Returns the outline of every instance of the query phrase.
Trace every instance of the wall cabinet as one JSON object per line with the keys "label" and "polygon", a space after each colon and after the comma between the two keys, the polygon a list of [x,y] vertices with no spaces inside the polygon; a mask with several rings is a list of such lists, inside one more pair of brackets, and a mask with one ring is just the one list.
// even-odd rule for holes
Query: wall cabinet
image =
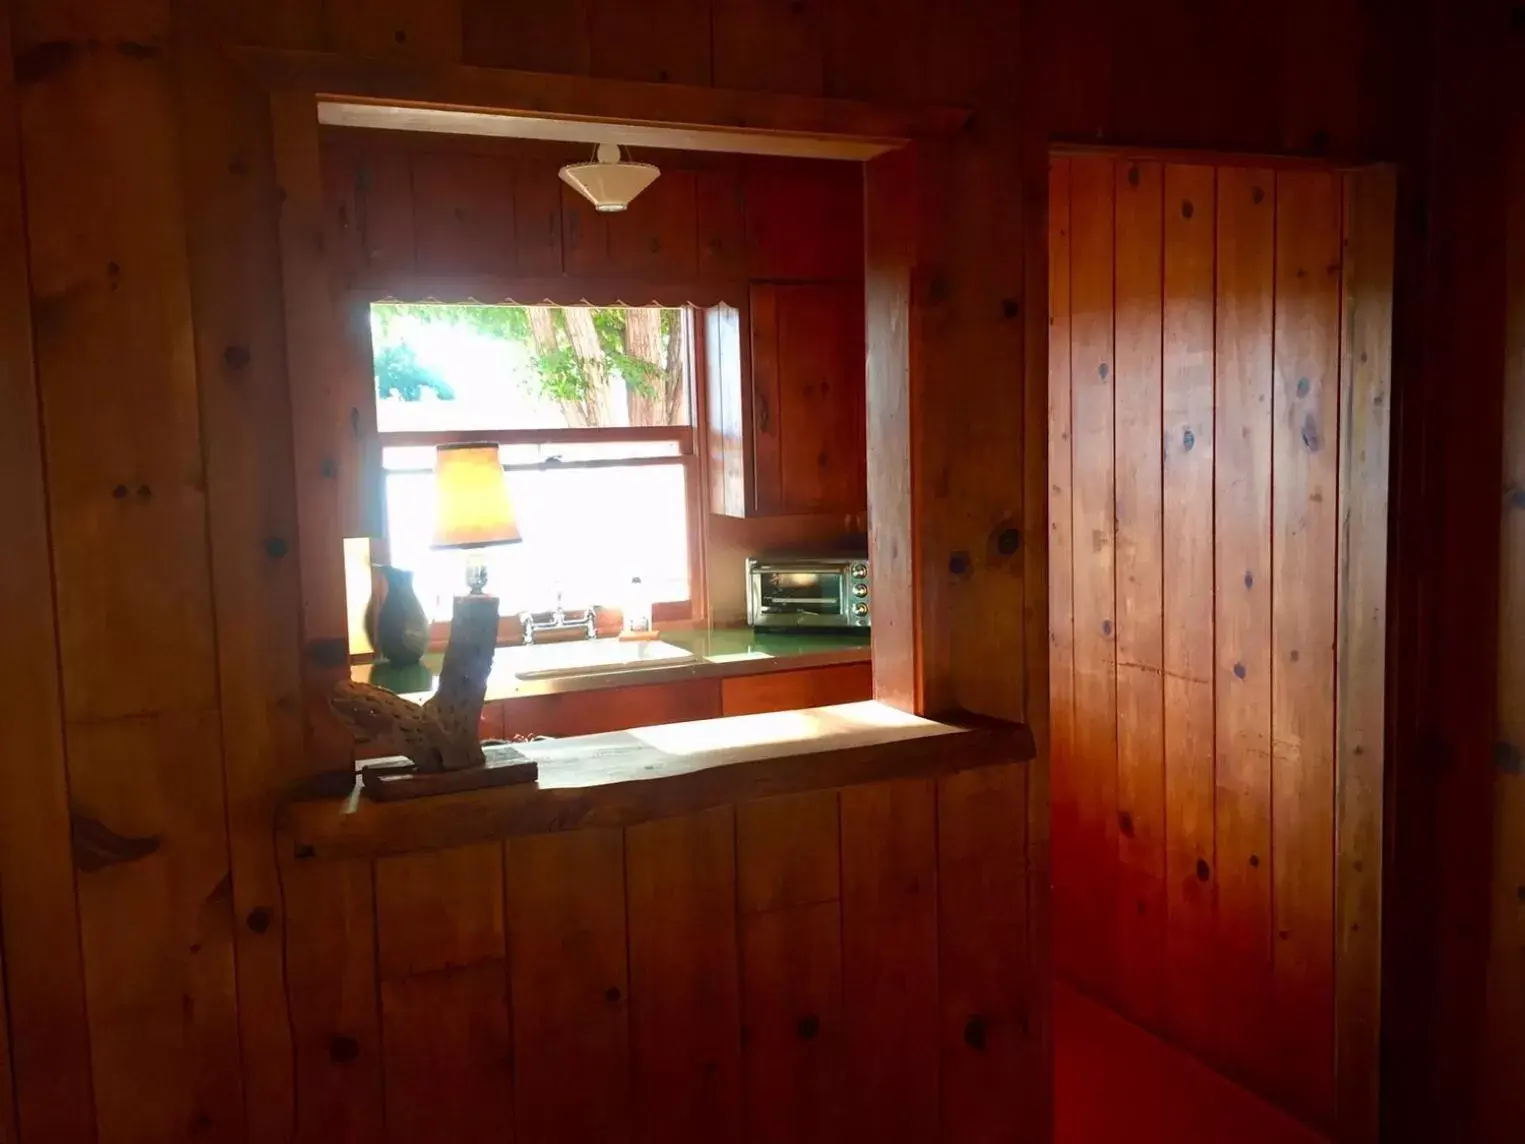
{"label": "wall cabinet", "polygon": [[711,464],[712,512],[731,516],[863,511],[866,506],[865,395],[866,385],[862,285],[816,284],[755,284],[750,288],[745,330],[738,315],[722,307],[710,312],[706,322]]}

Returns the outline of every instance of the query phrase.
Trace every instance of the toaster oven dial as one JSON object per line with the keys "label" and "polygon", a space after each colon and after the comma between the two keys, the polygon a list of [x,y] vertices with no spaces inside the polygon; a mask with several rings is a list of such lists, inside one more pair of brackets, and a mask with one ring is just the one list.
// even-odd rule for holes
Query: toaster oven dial
{"label": "toaster oven dial", "polygon": [[868,575],[868,564],[859,562],[851,565],[849,569],[849,574],[852,578],[860,580],[865,579]]}
{"label": "toaster oven dial", "polygon": [[862,602],[858,602],[853,605],[853,615],[861,617],[869,615],[869,604]]}
{"label": "toaster oven dial", "polygon": [[860,598],[867,597],[869,592],[869,588],[867,584],[862,582],[857,582],[852,585],[852,591],[853,595]]}

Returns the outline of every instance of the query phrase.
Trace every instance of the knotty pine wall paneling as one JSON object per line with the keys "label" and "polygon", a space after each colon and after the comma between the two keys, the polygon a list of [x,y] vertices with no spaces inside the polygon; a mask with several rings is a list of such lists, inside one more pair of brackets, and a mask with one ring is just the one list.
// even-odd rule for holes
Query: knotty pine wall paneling
{"label": "knotty pine wall paneling", "polygon": [[[9,1043],[4,1083],[15,1092],[14,1128],[31,1136],[69,1142],[90,1140],[93,1129],[92,1077],[70,838],[70,813],[46,484],[26,232],[18,90],[10,70],[0,74],[0,466],[7,493],[0,501],[0,520],[10,547],[0,566],[0,611],[6,618],[13,653],[0,659],[0,682],[6,702],[0,729],[0,845],[0,895]],[[10,2],[0,5],[0,56],[10,58],[17,12]]]}
{"label": "knotty pine wall paneling", "polygon": [[[1376,1126],[1378,874],[1381,864],[1387,440],[1386,395],[1391,377],[1393,172],[1196,166],[1124,156],[1055,157],[1050,249],[1054,320],[1052,622],[1056,649],[1054,831],[1056,867],[1056,970],[1141,1024],[1158,1029],[1308,1119],[1367,1139]],[[1096,905],[1098,888],[1115,888],[1115,912]]]}
{"label": "knotty pine wall paneling", "polygon": [[[282,863],[287,920],[273,864],[257,852],[259,821],[270,805],[322,760],[303,755],[289,770],[278,764],[296,718],[290,657],[302,600],[290,598],[296,561],[307,559],[291,523],[309,504],[279,452],[290,447],[293,416],[275,397],[285,369],[279,341],[286,301],[271,283],[266,251],[281,191],[266,172],[266,116],[227,49],[238,44],[600,75],[634,65],[719,85],[763,89],[813,88],[851,98],[961,101],[977,109],[971,129],[956,144],[883,166],[912,184],[887,186],[871,174],[868,201],[907,206],[908,254],[884,286],[915,301],[914,321],[894,360],[915,363],[918,376],[974,377],[946,422],[918,422],[934,432],[929,448],[918,445],[916,485],[923,499],[967,506],[968,518],[938,522],[906,558],[933,629],[920,676],[907,656],[905,677],[885,692],[1043,720],[1043,497],[1047,483],[1033,429],[1043,429],[1043,154],[1031,144],[1051,135],[1246,150],[1284,147],[1416,159],[1438,170],[1422,147],[1428,87],[1429,7],[1414,0],[1392,7],[1338,0],[1333,10],[1304,5],[1198,12],[1187,0],[1159,0],[1148,7],[1163,22],[1150,34],[1156,83],[1126,68],[1110,0],[1087,5],[811,4],[789,29],[790,67],[756,68],[733,51],[735,30],[767,22],[774,0],[713,0],[684,10],[711,29],[706,37],[685,28],[633,64],[614,62],[620,23],[605,19],[605,5],[449,0],[427,6],[394,0],[367,24],[350,1],[236,0],[207,15],[215,49],[190,33],[203,6],[11,1],[20,104],[14,116],[29,149],[70,147],[69,197],[29,220],[26,248],[52,247],[65,233],[85,269],[117,263],[121,296],[140,302],[136,259],[123,261],[99,240],[98,217],[116,225],[126,208],[81,209],[77,197],[136,187],[138,177],[163,179],[146,213],[131,201],[134,239],[157,242],[183,198],[185,235],[166,245],[188,253],[152,261],[188,305],[175,368],[137,368],[173,340],[154,322],[92,323],[87,341],[108,347],[113,370],[130,363],[145,402],[168,402],[175,447],[152,451],[164,466],[205,456],[205,505],[175,515],[147,544],[141,534],[73,537],[92,565],[122,576],[112,545],[130,539],[135,562],[173,553],[176,574],[167,631],[210,633],[210,616],[219,629],[175,662],[172,681],[138,671],[134,691],[199,692],[195,710],[218,710],[235,916],[243,1083],[250,1133],[255,1139],[378,1139],[382,1106],[372,910],[359,908],[372,885],[366,864],[337,878],[289,857]],[[25,1139],[87,1140],[95,1111],[71,866],[54,607],[81,600],[64,529],[48,552],[41,508],[131,483],[101,470],[116,453],[91,434],[91,456],[59,455],[50,442],[43,460],[24,388],[5,387],[8,496],[18,553],[37,554],[3,567],[8,611],[33,623],[13,660],[26,671],[4,691],[11,700],[0,734],[27,736],[9,755],[40,760],[36,767],[6,767],[4,806],[25,809],[0,830],[0,889],[19,1119]],[[117,132],[65,130],[49,86],[65,82],[69,68],[133,75],[164,72],[173,44],[178,87]],[[1475,345],[1461,301],[1442,307],[1437,296],[1400,330],[1401,350],[1427,326],[1432,336],[1426,368],[1440,376],[1482,377],[1488,373],[1487,338]],[[85,294],[31,268],[41,402],[57,404],[58,316]],[[1476,183],[1467,164],[1451,179],[1456,193],[1435,197],[1428,237],[1408,209],[1399,216],[1409,254],[1457,230],[1477,199],[1465,193]],[[108,631],[65,644],[64,685],[111,638]],[[1434,135],[1470,120],[1462,109],[1503,105],[1469,98],[1438,104]],[[1171,865],[1224,862],[1199,844],[1177,856],[1174,825],[1166,823],[1168,893]],[[1464,432],[1423,439],[1431,458],[1480,452]],[[280,985],[278,960],[265,950],[284,947],[295,1048],[288,1049],[288,1012],[269,1002]],[[1451,663],[1475,626],[1441,607]],[[1019,654],[1008,639],[984,656],[1012,616],[1027,611],[1029,639]],[[42,201],[60,188],[26,155],[27,195]],[[1032,822],[1046,821],[1041,764],[1027,769]],[[1507,14],[1472,15],[1488,44],[1507,42]],[[1455,274],[1470,303],[1488,302],[1491,278]],[[109,423],[119,440],[133,440],[150,404]],[[1454,531],[1454,561],[1465,566],[1476,554],[1467,528]],[[1018,530],[1022,554],[1002,553],[993,520]],[[130,685],[114,663],[96,694],[120,697]],[[957,451],[945,425],[974,424],[981,437]],[[962,469],[966,451],[1002,458],[977,474]],[[1447,481],[1446,504],[1466,501],[1467,479]],[[259,428],[234,433],[235,410],[246,408]],[[163,939],[167,965],[184,965],[183,946]],[[224,820],[217,807],[195,816],[197,831]],[[1437,738],[1415,735],[1416,755],[1431,758]],[[180,395],[193,368],[197,398],[188,411]],[[411,261],[411,232],[386,241]],[[996,359],[1013,365],[982,377],[977,366]],[[1011,84],[1012,62],[1032,77],[1026,85]],[[113,605],[108,620],[130,620],[132,608]],[[5,307],[25,333],[26,307]],[[222,869],[195,878],[214,891]],[[1459,727],[1474,713],[1460,709],[1447,719]],[[124,996],[140,994],[137,983],[115,983]],[[171,1069],[155,1094],[179,1085]],[[950,606],[958,623],[935,631]],[[1009,421],[1023,393],[1026,419]],[[1043,1038],[1040,1006],[1030,1044]],[[1424,1037],[1411,1041],[1423,1070]]]}

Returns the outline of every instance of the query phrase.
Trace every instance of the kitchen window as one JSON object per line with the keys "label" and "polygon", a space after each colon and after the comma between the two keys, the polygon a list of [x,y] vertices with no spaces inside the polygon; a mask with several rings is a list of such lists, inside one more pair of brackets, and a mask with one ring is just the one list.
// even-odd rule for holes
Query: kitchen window
{"label": "kitchen window", "polygon": [[390,563],[415,572],[414,587],[432,621],[447,621],[463,583],[463,553],[430,548],[434,522],[434,446],[465,441],[496,442],[523,538],[520,544],[487,550],[490,590],[502,599],[502,613],[620,605],[637,575],[663,619],[687,618],[694,613],[699,516],[694,421],[694,324],[687,308],[496,305],[376,302],[369,308]]}

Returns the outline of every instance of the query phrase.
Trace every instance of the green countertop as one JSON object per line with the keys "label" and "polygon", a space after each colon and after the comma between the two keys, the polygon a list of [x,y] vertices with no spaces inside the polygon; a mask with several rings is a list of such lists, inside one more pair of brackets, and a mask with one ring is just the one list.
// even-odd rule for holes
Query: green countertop
{"label": "green countertop", "polygon": [[[864,662],[869,659],[869,632],[863,631],[796,633],[758,633],[749,628],[697,628],[662,630],[659,644],[630,644],[611,639],[574,643],[570,651],[581,659],[597,657],[606,648],[610,657],[650,654],[653,662],[632,664],[619,671],[589,670],[586,674],[562,667],[570,652],[566,642],[529,647],[507,646],[497,649],[488,683],[486,701],[664,682],[684,679],[760,673]],[[399,667],[383,662],[353,666],[353,680],[371,683],[420,702],[435,691],[443,654],[434,652],[412,667]],[[565,672],[549,678],[523,679],[519,673],[549,669]]]}

